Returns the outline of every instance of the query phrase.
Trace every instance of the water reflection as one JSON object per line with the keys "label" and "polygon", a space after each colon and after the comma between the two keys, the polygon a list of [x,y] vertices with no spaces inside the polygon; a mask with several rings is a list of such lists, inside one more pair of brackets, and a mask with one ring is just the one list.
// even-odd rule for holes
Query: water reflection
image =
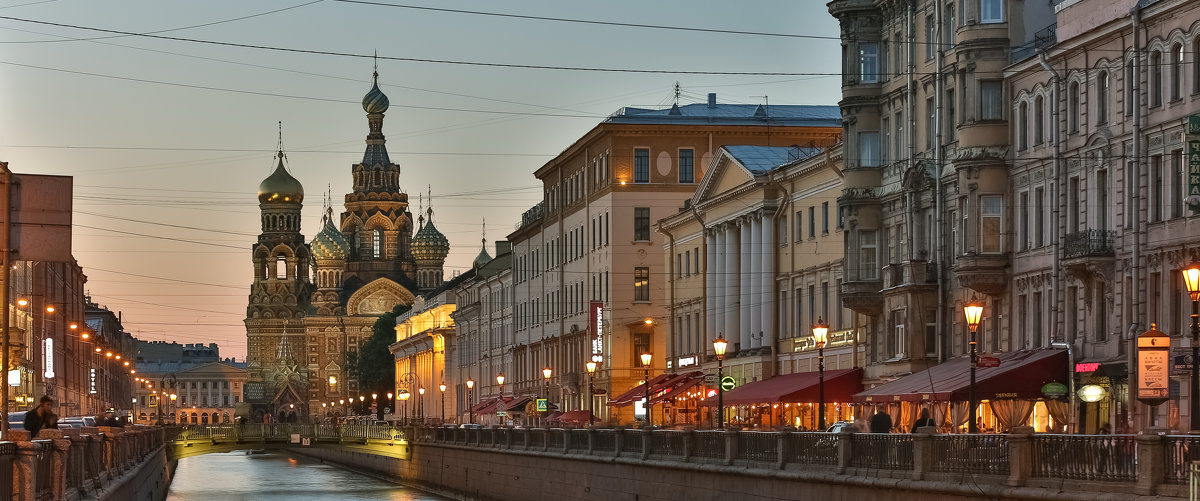
{"label": "water reflection", "polygon": [[243,450],[230,453],[201,455],[180,460],[167,499],[179,501],[209,501],[315,499],[417,501],[440,501],[445,499],[318,462],[307,457],[291,455],[281,451],[248,456]]}

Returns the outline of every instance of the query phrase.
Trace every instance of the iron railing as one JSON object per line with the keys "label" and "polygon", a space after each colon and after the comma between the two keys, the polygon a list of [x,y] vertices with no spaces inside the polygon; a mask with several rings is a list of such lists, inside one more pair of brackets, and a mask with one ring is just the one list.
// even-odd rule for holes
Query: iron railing
{"label": "iron railing", "polygon": [[1008,475],[1010,471],[1010,464],[1008,440],[1006,435],[975,434],[977,435],[939,435],[932,437],[932,470],[937,472]]}
{"label": "iron railing", "polygon": [[1164,473],[1164,483],[1181,485],[1189,483],[1191,466],[1192,462],[1200,461],[1200,436],[1189,436],[1165,436],[1164,453],[1165,464]]}
{"label": "iron railing", "polygon": [[692,452],[692,456],[702,458],[722,460],[726,459],[726,441],[725,436],[727,432],[721,431],[698,431],[694,433],[693,442],[696,448]]}
{"label": "iron railing", "polygon": [[830,465],[838,465],[838,442],[839,438],[837,434],[814,432],[793,432],[785,434],[785,453],[784,458],[787,463]]}
{"label": "iron railing", "polygon": [[862,468],[897,470],[912,469],[913,461],[913,436],[908,434],[858,433],[852,436],[852,447],[851,466]]}
{"label": "iron railing", "polygon": [[1110,481],[1131,482],[1136,479],[1137,446],[1135,435],[1076,435],[1038,434],[1033,436],[1033,476],[1037,477],[1095,481]]}
{"label": "iron railing", "polygon": [[1115,256],[1113,242],[1116,232],[1112,230],[1089,229],[1068,234],[1064,237],[1063,258],[1068,259],[1084,257],[1110,257]]}
{"label": "iron railing", "polygon": [[744,432],[738,434],[738,459],[759,463],[776,463],[778,459],[779,434],[770,432]]}
{"label": "iron railing", "polygon": [[616,450],[616,430],[608,429],[596,430],[592,449],[594,453],[609,454],[613,454]]}
{"label": "iron railing", "polygon": [[670,430],[656,430],[651,433],[650,440],[651,444],[649,453],[653,456],[670,457],[684,457],[684,452],[685,432]]}

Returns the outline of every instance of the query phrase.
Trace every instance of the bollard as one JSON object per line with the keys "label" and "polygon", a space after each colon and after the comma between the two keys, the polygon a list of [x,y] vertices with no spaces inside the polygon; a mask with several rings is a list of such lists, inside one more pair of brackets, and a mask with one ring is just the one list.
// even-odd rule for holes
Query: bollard
{"label": "bollard", "polygon": [[1164,443],[1163,436],[1168,430],[1163,428],[1146,428],[1136,437],[1137,445],[1137,476],[1135,492],[1142,495],[1153,495],[1158,484],[1162,482],[1165,471]]}

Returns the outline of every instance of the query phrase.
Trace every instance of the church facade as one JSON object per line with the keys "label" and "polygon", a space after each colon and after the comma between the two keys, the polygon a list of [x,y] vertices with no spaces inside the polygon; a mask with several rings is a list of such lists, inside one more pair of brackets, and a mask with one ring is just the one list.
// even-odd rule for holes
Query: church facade
{"label": "church facade", "polygon": [[448,239],[432,225],[433,210],[418,218],[416,235],[407,195],[399,187],[400,167],[388,158],[382,127],[389,101],[379,87],[376,72],[373,86],[363,100],[369,127],[363,159],[351,167],[353,191],[345,196],[344,210],[336,220],[332,207],[326,207],[319,232],[309,242],[301,232],[304,186],[288,172],[282,148],[274,172],[260,184],[258,192],[262,231],[252,249],[254,272],[245,319],[248,345],[245,408],[238,411],[252,422],[305,420],[311,417],[346,414],[343,402],[372,392],[360,387],[348,371],[347,361],[371,335],[376,318],[400,305],[411,305],[415,295],[442,285],[444,261],[449,250]]}

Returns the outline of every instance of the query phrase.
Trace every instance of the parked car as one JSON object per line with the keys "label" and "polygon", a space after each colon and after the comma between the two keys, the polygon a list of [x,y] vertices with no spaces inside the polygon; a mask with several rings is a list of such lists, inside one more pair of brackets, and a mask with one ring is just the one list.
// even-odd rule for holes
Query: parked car
{"label": "parked car", "polygon": [[826,432],[831,433],[837,433],[845,430],[850,427],[854,425],[854,423],[847,421],[839,421],[832,424],[827,428]]}
{"label": "parked car", "polygon": [[61,418],[59,421],[59,426],[69,426],[74,428],[87,427],[92,427],[96,426],[96,421],[94,416],[77,416],[75,417],[71,417]]}
{"label": "parked car", "polygon": [[26,411],[10,412],[8,418],[8,428],[11,430],[24,430],[24,423],[27,412]]}

